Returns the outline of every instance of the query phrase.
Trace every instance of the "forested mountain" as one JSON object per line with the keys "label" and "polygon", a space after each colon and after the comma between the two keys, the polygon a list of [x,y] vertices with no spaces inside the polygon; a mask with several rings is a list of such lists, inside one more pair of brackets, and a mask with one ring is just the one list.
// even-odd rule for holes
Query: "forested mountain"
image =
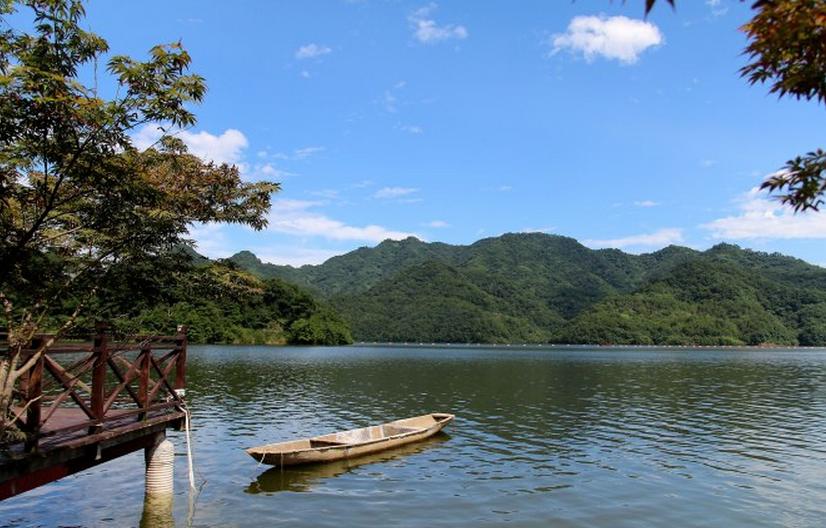
{"label": "forested mountain", "polygon": [[308,288],[328,300],[350,324],[356,340],[375,341],[616,343],[621,344],[781,344],[826,345],[826,270],[787,256],[746,250],[723,243],[703,252],[672,246],[650,254],[634,255],[615,250],[592,250],[567,237],[533,234],[510,234],[481,240],[469,246],[428,243],[412,238],[401,241],[386,241],[373,248],[361,248],[318,265],[298,268],[263,263],[248,251],[232,256],[229,261],[263,278],[280,278]]}

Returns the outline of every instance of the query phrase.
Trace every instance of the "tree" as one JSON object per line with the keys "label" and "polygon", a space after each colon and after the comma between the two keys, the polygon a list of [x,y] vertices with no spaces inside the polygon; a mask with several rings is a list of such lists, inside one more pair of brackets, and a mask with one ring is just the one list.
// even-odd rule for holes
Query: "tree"
{"label": "tree", "polygon": [[[756,13],[750,21],[740,28],[748,36],[749,42],[744,52],[751,61],[739,71],[750,84],[765,83],[770,84],[770,92],[782,97],[787,96],[826,103],[826,3],[822,0],[759,0],[751,4]],[[777,172],[764,181],[760,188],[779,193],[780,201],[793,207],[795,211],[816,210],[824,203],[823,197],[826,192],[826,152],[822,148],[791,159]],[[658,0],[645,0],[646,15],[654,8]],[[665,0],[674,8],[675,0]]]}
{"label": "tree", "polygon": [[[189,72],[191,58],[179,42],[153,47],[146,62],[119,55],[109,58],[106,69],[117,95],[107,99],[98,94],[97,66],[109,49],[105,39],[80,28],[85,13],[81,0],[27,0],[16,5],[10,0],[0,0],[0,288],[8,331],[9,355],[0,362],[0,438],[9,418],[8,412],[14,383],[33,361],[23,361],[20,352],[41,329],[54,305],[69,306],[71,315],[55,328],[59,334],[70,329],[84,305],[94,301],[95,286],[113,276],[158,258],[185,243],[188,230],[193,222],[234,222],[260,229],[264,227],[272,193],[280,189],[274,182],[245,183],[235,166],[205,162],[189,153],[173,131],[193,125],[197,121],[189,106],[201,101],[207,89],[203,78]],[[160,127],[164,135],[153,147],[141,152],[134,147],[129,135],[150,123]],[[7,18],[18,7],[32,14],[33,30],[30,34],[12,27]],[[95,71],[92,87],[84,84],[82,72]],[[36,359],[52,342],[46,341],[31,359]]]}

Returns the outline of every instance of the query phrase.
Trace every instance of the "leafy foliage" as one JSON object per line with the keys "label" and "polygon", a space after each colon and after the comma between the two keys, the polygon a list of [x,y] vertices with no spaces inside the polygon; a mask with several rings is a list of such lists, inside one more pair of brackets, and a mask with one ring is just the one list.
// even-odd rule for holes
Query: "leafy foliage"
{"label": "leafy foliage", "polygon": [[741,28],[750,41],[745,51],[752,62],[741,69],[741,73],[751,84],[762,83],[771,83],[770,92],[781,96],[789,95],[798,99],[816,99],[820,102],[826,102],[826,26],[826,4],[821,0],[766,0],[753,4],[757,11],[753,18]]}
{"label": "leafy foliage", "polygon": [[822,197],[826,189],[826,153],[820,148],[803,156],[799,156],[787,162],[785,168],[772,175],[762,183],[761,188],[771,192],[782,191],[783,193],[778,196],[781,202],[790,205],[797,211],[803,211],[810,209],[817,211],[824,202]]}

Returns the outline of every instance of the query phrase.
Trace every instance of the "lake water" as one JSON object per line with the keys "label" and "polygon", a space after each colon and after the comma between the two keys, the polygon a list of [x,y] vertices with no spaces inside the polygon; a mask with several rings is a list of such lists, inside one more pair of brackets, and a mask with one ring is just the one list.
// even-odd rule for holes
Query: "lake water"
{"label": "lake water", "polygon": [[[192,526],[425,526],[614,527],[635,526],[816,527],[826,524],[826,352],[815,350],[734,350],[397,347],[301,348],[297,347],[190,347],[188,399],[193,413],[193,443],[197,478],[204,483],[193,516],[188,513],[185,456],[177,457],[175,519],[178,527]],[[143,454],[134,454],[0,503],[0,526],[139,526],[143,505]],[[294,470],[269,469],[246,456],[243,447],[368,425],[432,411],[452,412],[458,416],[446,434],[419,445],[360,462]],[[182,432],[169,434],[181,456],[186,451]]]}

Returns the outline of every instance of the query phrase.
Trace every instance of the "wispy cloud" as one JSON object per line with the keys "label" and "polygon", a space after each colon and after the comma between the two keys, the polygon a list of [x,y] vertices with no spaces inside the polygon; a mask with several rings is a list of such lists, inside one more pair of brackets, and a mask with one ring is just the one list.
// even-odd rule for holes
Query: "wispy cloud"
{"label": "wispy cloud", "polygon": [[442,220],[434,220],[423,224],[427,227],[434,228],[445,228],[450,227],[450,224]]}
{"label": "wispy cloud", "polygon": [[658,27],[650,22],[619,16],[610,17],[600,16],[577,16],[572,19],[565,33],[552,35],[550,42],[552,55],[564,50],[583,55],[587,62],[591,62],[597,57],[618,61],[625,64],[632,64],[638,61],[641,54],[649,48],[662,44],[664,38]]}
{"label": "wispy cloud", "polygon": [[380,189],[373,194],[373,197],[379,199],[393,199],[405,196],[418,192],[419,188],[399,187],[385,187]]}
{"label": "wispy cloud", "polygon": [[400,125],[398,128],[402,131],[415,135],[419,135],[425,133],[422,127],[415,125]]}
{"label": "wispy cloud", "polygon": [[272,158],[282,160],[304,160],[315,154],[325,151],[325,147],[319,146],[309,146],[296,149],[291,152],[277,152],[270,155]]}
{"label": "wispy cloud", "polygon": [[331,200],[339,198],[340,194],[338,190],[332,189],[320,189],[322,190],[310,191],[309,194],[311,195],[326,199]]}
{"label": "wispy cloud", "polygon": [[386,111],[390,113],[394,113],[397,112],[397,98],[390,90],[386,90],[382,99],[382,103]]}
{"label": "wispy cloud", "polygon": [[713,16],[717,17],[725,15],[728,11],[728,6],[724,4],[723,0],[706,0],[705,3],[710,9]]}
{"label": "wispy cloud", "polygon": [[740,212],[736,215],[720,218],[700,226],[710,231],[713,238],[718,239],[744,240],[751,239],[826,239],[826,213],[816,212],[795,213],[791,208],[769,198],[758,188],[754,188],[738,198]]}
{"label": "wispy cloud", "polygon": [[415,233],[393,230],[378,225],[352,226],[313,210],[324,202],[282,199],[274,201],[269,217],[269,223],[267,230],[275,232],[298,236],[312,236],[335,240],[351,240],[377,242],[387,239],[401,240],[410,236],[421,237]]}
{"label": "wispy cloud", "polygon": [[302,46],[297,49],[295,53],[295,59],[301,60],[317,58],[332,52],[332,48],[314,43],[310,43]]}
{"label": "wispy cloud", "polygon": [[271,163],[254,164],[251,169],[245,171],[250,176],[254,178],[262,178],[273,179],[271,178],[283,179],[291,176],[295,176],[296,174],[279,168]]}
{"label": "wispy cloud", "polygon": [[678,228],[664,228],[651,233],[634,235],[613,239],[590,239],[582,242],[587,246],[597,248],[617,248],[621,249],[629,247],[663,247],[671,244],[682,243],[684,239],[683,230]]}
{"label": "wispy cloud", "polygon": [[524,233],[544,233],[549,234],[554,232],[556,228],[553,226],[548,226],[544,227],[528,227],[524,228],[519,232]]}
{"label": "wispy cloud", "polygon": [[640,201],[635,201],[634,204],[637,207],[648,208],[655,207],[660,205],[660,203],[655,201],[649,200],[644,200]]}
{"label": "wispy cloud", "polygon": [[325,149],[324,147],[316,146],[311,146],[307,147],[301,148],[295,150],[293,155],[295,159],[305,159],[310,156],[317,153],[324,151]]}
{"label": "wispy cloud", "polygon": [[433,44],[452,39],[462,40],[468,37],[468,32],[465,26],[449,24],[439,25],[432,16],[439,6],[435,3],[431,3],[426,6],[417,9],[408,16],[408,21],[412,30],[415,39],[424,44]]}
{"label": "wispy cloud", "polygon": [[305,265],[317,265],[322,263],[329,259],[342,253],[341,251],[335,250],[307,248],[299,248],[292,246],[268,246],[260,248],[253,248],[252,250],[261,261],[269,263],[297,267]]}

